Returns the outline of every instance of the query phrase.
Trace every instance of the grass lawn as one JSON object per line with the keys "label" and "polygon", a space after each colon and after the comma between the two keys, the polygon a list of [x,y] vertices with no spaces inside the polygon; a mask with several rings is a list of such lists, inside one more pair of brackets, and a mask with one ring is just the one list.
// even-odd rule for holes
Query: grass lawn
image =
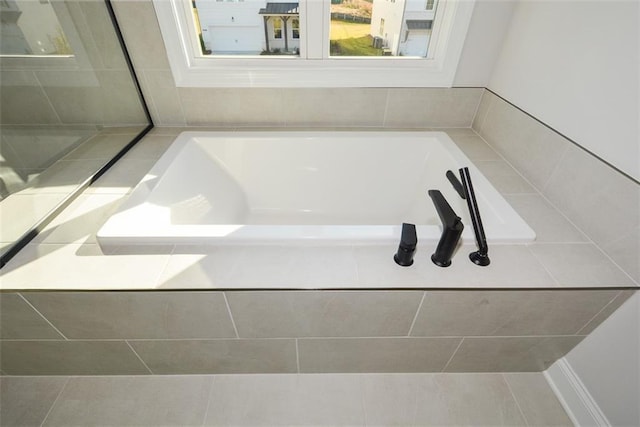
{"label": "grass lawn", "polygon": [[382,56],[382,49],[376,49],[372,47],[373,39],[370,33],[370,24],[362,24],[333,20],[331,21],[330,38],[331,44],[330,54],[333,56]]}

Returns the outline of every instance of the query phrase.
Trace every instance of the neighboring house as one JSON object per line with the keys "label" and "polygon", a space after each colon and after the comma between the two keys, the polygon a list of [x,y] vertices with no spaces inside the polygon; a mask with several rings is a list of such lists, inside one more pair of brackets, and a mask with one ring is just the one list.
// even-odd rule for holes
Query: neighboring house
{"label": "neighboring house", "polygon": [[197,22],[199,22],[204,48],[214,54],[231,54],[258,55],[264,52],[298,52],[300,45],[300,35],[299,10],[297,2],[274,1],[249,1],[227,0],[223,1],[201,0],[193,0],[194,5],[197,10]]}
{"label": "neighboring house", "polygon": [[389,49],[391,55],[416,56],[426,57],[431,34],[435,12],[438,0],[373,0],[373,4],[371,24],[371,36],[382,38],[382,46]]}

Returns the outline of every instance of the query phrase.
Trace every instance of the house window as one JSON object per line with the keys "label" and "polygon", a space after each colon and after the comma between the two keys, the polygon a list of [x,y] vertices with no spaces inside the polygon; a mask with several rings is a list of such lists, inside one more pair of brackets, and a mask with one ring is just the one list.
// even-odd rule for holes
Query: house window
{"label": "house window", "polygon": [[[426,14],[422,1],[392,3],[385,0],[255,0],[224,2],[205,0],[190,0],[152,0],[163,36],[175,83],[179,87],[447,87],[452,84],[472,14],[475,0],[441,0],[427,18],[407,13],[413,19],[433,22],[433,29],[422,31],[422,23],[415,24],[418,28],[410,30],[406,42],[414,46],[427,42],[423,55],[405,54],[402,44],[407,26],[405,20],[405,7],[410,4]],[[380,34],[389,36],[383,58]],[[352,27],[353,23],[360,31],[360,35],[341,30]],[[356,5],[342,10],[334,10],[337,6]],[[360,58],[364,52],[371,53],[372,58]],[[385,5],[395,12],[383,13]],[[355,52],[347,49],[349,45],[356,46]],[[334,45],[340,51],[335,54]],[[347,16],[335,15],[345,12]]]}
{"label": "house window", "polygon": [[428,11],[432,11],[434,9],[435,1],[436,0],[427,0],[426,3],[426,10]]}
{"label": "house window", "polygon": [[275,18],[273,22],[273,26],[274,36],[275,39],[282,39],[282,20],[278,18]]}
{"label": "house window", "polygon": [[291,20],[292,30],[292,38],[295,39],[299,39],[300,37],[299,23],[299,19],[295,18]]}

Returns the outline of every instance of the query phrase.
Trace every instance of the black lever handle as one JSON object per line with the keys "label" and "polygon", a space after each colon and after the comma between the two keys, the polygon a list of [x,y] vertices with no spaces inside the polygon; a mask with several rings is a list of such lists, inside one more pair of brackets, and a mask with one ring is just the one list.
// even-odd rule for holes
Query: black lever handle
{"label": "black lever handle", "polygon": [[401,239],[397,253],[394,255],[394,259],[397,264],[401,266],[411,266],[413,263],[413,258],[417,244],[417,236],[416,229],[414,224],[403,223],[402,228]]}
{"label": "black lever handle", "polygon": [[447,267],[451,265],[451,259],[456,248],[464,227],[459,216],[458,217],[440,191],[436,190],[429,190],[428,193],[432,199],[443,226],[443,231],[437,247],[431,259],[435,264],[441,267]]}
{"label": "black lever handle", "polygon": [[462,199],[466,199],[466,197],[464,189],[462,184],[458,179],[456,175],[450,170],[446,171],[446,176],[452,185],[453,187]]}

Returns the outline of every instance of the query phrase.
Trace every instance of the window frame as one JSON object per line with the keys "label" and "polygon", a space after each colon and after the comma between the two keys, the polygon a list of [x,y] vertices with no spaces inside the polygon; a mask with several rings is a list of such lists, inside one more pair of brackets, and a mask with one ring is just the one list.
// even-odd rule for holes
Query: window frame
{"label": "window frame", "polygon": [[[153,0],[154,6],[167,52],[170,66],[177,87],[452,87],[453,81],[476,0],[440,0],[435,19],[429,58],[393,57],[329,57],[330,0],[299,0],[300,14],[300,57],[287,55],[275,57],[211,56],[205,57],[201,54],[195,26],[188,6],[180,0]],[[324,35],[321,37],[307,37],[310,33]],[[310,20],[310,16],[323,18]]]}

